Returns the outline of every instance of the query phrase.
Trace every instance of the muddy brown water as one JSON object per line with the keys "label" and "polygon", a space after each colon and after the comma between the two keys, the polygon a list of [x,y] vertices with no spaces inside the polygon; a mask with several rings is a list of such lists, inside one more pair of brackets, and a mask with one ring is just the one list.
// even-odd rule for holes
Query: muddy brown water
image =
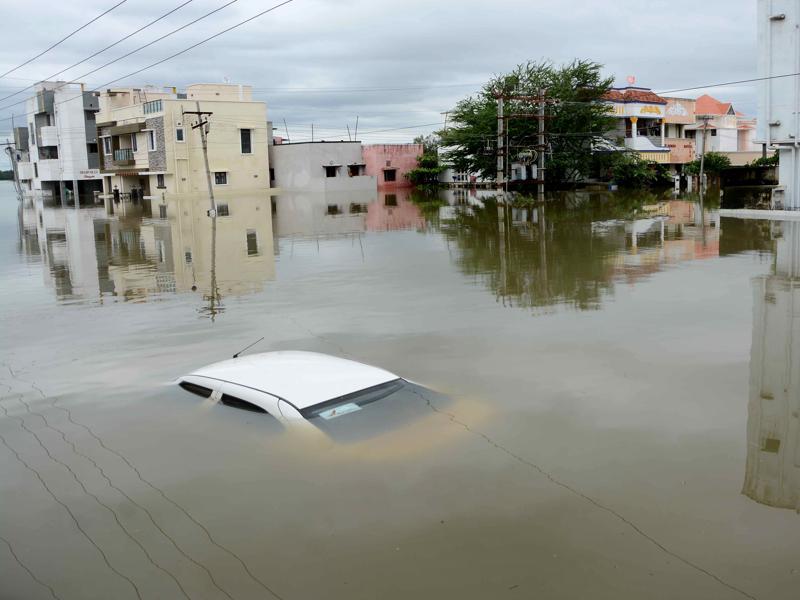
{"label": "muddy brown water", "polygon": [[[545,209],[502,210],[478,193],[446,192],[441,200],[416,203],[404,193],[361,198],[287,195],[270,198],[231,198],[213,236],[204,198],[173,200],[163,217],[155,206],[61,207],[37,199],[18,203],[8,182],[0,187],[2,384],[0,418],[0,598],[384,599],[431,598],[722,598],[797,599],[800,588],[800,434],[800,223],[725,219],[688,201],[582,193],[556,199]],[[446,395],[450,400],[409,423],[349,442],[273,428],[265,416],[205,402],[170,383],[180,374],[229,356],[261,336],[267,338],[252,351],[301,348],[374,363]]]}

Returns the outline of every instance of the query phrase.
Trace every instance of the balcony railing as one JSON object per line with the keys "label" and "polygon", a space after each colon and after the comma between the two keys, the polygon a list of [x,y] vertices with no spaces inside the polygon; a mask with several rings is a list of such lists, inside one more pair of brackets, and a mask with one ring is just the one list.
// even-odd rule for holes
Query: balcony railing
{"label": "balcony railing", "polygon": [[162,100],[156,100],[152,101],[146,102],[142,104],[144,115],[158,113],[163,111],[163,107]]}
{"label": "balcony railing", "polygon": [[134,160],[134,151],[130,148],[120,149],[114,150],[113,156],[116,163],[122,163]]}

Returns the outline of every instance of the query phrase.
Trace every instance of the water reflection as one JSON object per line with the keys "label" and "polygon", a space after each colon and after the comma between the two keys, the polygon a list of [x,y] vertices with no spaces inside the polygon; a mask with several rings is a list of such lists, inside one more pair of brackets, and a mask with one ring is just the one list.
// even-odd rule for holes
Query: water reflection
{"label": "water reflection", "polygon": [[142,301],[154,296],[188,291],[197,292],[209,301],[212,312],[216,312],[221,298],[249,294],[262,290],[264,282],[274,278],[273,238],[270,206],[268,197],[219,198],[223,215],[212,221],[207,215],[208,201],[201,197],[176,197],[152,205],[148,202],[135,203],[126,201],[104,207],[53,207],[41,199],[26,199],[20,209],[20,251],[32,259],[41,259],[47,267],[45,277],[59,300],[69,302],[113,298],[129,301]]}
{"label": "water reflection", "polygon": [[800,222],[774,222],[761,225],[772,230],[773,236],[777,238],[774,273],[753,280],[754,299],[753,330],[751,353],[750,395],[748,410],[747,441],[747,457],[743,493],[757,502],[774,507],[794,509],[800,512]]}
{"label": "water reflection", "polygon": [[622,197],[605,194],[575,193],[561,201],[521,208],[498,205],[493,199],[469,197],[454,206],[444,206],[439,212],[441,230],[457,252],[455,260],[463,272],[483,282],[505,305],[544,308],[559,304],[566,304],[582,310],[598,308],[604,296],[613,292],[615,281],[634,282],[664,268],[683,261],[719,256],[719,219],[716,212],[700,210],[699,205],[688,201],[674,201],[628,204]]}

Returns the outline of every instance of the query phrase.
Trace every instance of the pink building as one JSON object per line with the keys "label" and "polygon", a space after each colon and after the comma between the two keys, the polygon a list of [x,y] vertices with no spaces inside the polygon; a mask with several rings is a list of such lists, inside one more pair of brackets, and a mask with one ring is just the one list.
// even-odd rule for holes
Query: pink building
{"label": "pink building", "polygon": [[386,190],[412,186],[405,176],[408,172],[417,167],[417,158],[423,154],[423,146],[419,144],[374,144],[363,146],[363,156],[366,167],[366,174],[377,178],[378,189]]}

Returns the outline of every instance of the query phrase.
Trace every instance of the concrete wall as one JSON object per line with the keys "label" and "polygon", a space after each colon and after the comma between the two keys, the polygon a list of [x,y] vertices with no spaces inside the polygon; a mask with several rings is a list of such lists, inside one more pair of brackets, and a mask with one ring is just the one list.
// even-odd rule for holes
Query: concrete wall
{"label": "concrete wall", "polygon": [[[404,176],[410,171],[417,167],[417,158],[423,154],[423,146],[419,144],[374,144],[372,145],[365,145],[363,151],[367,174],[376,177],[378,189],[392,189],[412,186]],[[396,177],[394,182],[386,182],[385,177],[385,171],[391,169],[396,170]]]}
{"label": "concrete wall", "polygon": [[[767,77],[797,72],[800,65],[800,4],[795,0],[758,0],[757,24],[758,30],[758,77]],[[764,81],[760,84],[759,99],[758,140],[770,143],[794,143],[800,140],[800,115],[797,110],[800,105],[800,77],[783,77]],[[771,20],[776,15],[786,15],[783,20]]]}
{"label": "concrete wall", "polygon": [[[269,145],[270,163],[275,175],[274,185],[282,190],[318,193],[323,192],[367,192],[376,190],[376,178],[368,175],[349,176],[348,165],[364,165],[361,142],[309,142],[307,143]],[[325,166],[337,166],[336,177],[327,177]]]}

